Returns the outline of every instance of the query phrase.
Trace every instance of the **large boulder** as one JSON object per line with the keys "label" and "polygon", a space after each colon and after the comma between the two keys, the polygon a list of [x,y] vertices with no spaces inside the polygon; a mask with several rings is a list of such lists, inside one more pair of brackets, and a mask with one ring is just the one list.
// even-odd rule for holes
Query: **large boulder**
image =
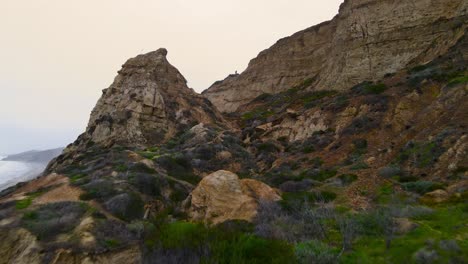
{"label": "large boulder", "polygon": [[220,170],[205,177],[198,185],[191,194],[189,204],[190,202],[189,214],[192,220],[213,224],[218,224],[230,220],[241,220],[252,221],[257,213],[258,204],[260,200],[273,201],[281,200],[279,193],[268,185],[253,179],[241,179],[235,174],[228,171]]}

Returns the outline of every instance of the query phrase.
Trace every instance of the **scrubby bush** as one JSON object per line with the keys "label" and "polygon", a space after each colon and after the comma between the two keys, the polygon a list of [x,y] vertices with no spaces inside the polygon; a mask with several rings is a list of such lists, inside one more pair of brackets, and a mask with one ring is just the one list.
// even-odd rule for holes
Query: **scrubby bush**
{"label": "scrubby bush", "polygon": [[130,181],[140,192],[148,195],[157,196],[161,195],[161,188],[167,185],[167,183],[163,178],[158,175],[147,174],[143,173],[136,173]]}
{"label": "scrubby bush", "polygon": [[372,118],[367,116],[362,116],[354,119],[351,124],[344,129],[343,128],[342,134],[345,135],[354,135],[368,132],[374,129],[379,127],[379,123],[381,123],[376,118]]}
{"label": "scrubby bush", "polygon": [[423,249],[418,250],[413,256],[414,261],[419,264],[426,264],[435,263],[435,262],[439,257],[439,256],[435,250],[429,250],[425,248],[421,248]]}
{"label": "scrubby bush", "polygon": [[129,221],[136,219],[141,219],[143,216],[144,204],[139,195],[131,193],[122,193],[124,194],[119,194],[106,201],[104,205],[108,211],[120,218],[124,220]]}
{"label": "scrubby bush", "polygon": [[406,145],[401,151],[397,158],[397,162],[402,163],[408,161],[419,168],[423,168],[428,167],[432,165],[437,162],[438,158],[446,151],[441,145],[441,141],[423,142],[415,142],[409,141]]}
{"label": "scrubby bush", "polygon": [[111,181],[103,179],[99,179],[90,182],[86,184],[81,187],[85,192],[79,196],[81,200],[101,199],[105,199],[112,196],[116,193],[116,190]]}
{"label": "scrubby bush", "polygon": [[169,156],[163,156],[157,159],[157,163],[165,169],[169,175],[181,180],[183,180],[193,184],[197,184],[200,180],[200,178],[194,174],[192,166],[189,159],[182,154],[176,154]]}
{"label": "scrubby bush", "polygon": [[309,190],[313,185],[314,187],[314,183],[313,181],[309,179],[304,179],[306,180],[296,181],[289,181],[282,183],[279,187],[280,190],[284,192],[300,192]]}
{"label": "scrubby bush", "polygon": [[444,185],[442,184],[429,181],[418,181],[414,182],[411,182],[403,183],[402,186],[404,190],[417,193],[421,195],[435,190],[444,188]]}
{"label": "scrubby bush", "polygon": [[218,227],[212,228],[208,228],[203,225],[185,222],[165,223],[155,230],[157,233],[150,233],[151,238],[157,240],[147,244],[147,253],[143,262],[148,261],[148,257],[165,259],[169,263],[176,263],[178,262],[170,262],[175,260],[187,263],[198,263],[206,261],[210,263],[286,263],[294,259],[293,248],[286,243],[276,240],[270,240],[238,232],[230,232]]}
{"label": "scrubby bush", "polygon": [[304,170],[300,175],[299,174],[300,178],[310,179],[318,181],[323,181],[335,176],[337,173],[337,171],[333,169],[307,169],[309,170]]}
{"label": "scrubby bush", "polygon": [[340,179],[341,184],[345,186],[349,185],[358,179],[358,176],[354,174],[343,174],[339,176],[338,177],[339,181]]}
{"label": "scrubby bush", "polygon": [[402,173],[400,168],[396,166],[385,166],[387,167],[380,168],[378,172],[379,176],[385,178],[391,178],[395,176],[400,176]]}
{"label": "scrubby bush", "polygon": [[95,227],[93,228],[92,232],[96,239],[98,246],[95,250],[97,251],[106,250],[115,250],[129,245],[136,242],[137,237],[125,224],[115,220],[99,220]]}
{"label": "scrubby bush", "polygon": [[370,82],[364,82],[357,85],[350,89],[354,92],[353,93],[362,95],[363,94],[380,94],[384,92],[387,88],[387,87],[385,84],[381,83],[377,83],[377,84]]}
{"label": "scrubby bush", "polygon": [[308,264],[312,263],[321,264],[333,264],[338,262],[338,255],[336,250],[321,242],[316,240],[306,242],[297,244],[295,247],[295,255],[298,263],[303,264]]}
{"label": "scrubby bush", "polygon": [[85,204],[74,202],[59,202],[57,203],[51,203],[41,206],[36,210],[25,213],[22,219],[22,225],[39,238],[37,239],[45,240],[53,237],[58,234],[71,231],[79,222],[82,215],[86,212],[87,208]]}
{"label": "scrubby bush", "polygon": [[364,98],[362,103],[367,105],[371,108],[369,110],[372,112],[385,112],[388,110],[389,100],[387,96],[383,95],[369,95]]}
{"label": "scrubby bush", "polygon": [[327,191],[322,191],[320,192],[303,192],[283,193],[282,197],[284,199],[279,202],[283,207],[288,210],[302,206],[306,203],[312,203],[317,201],[322,202],[329,202],[334,200],[337,196],[335,193]]}

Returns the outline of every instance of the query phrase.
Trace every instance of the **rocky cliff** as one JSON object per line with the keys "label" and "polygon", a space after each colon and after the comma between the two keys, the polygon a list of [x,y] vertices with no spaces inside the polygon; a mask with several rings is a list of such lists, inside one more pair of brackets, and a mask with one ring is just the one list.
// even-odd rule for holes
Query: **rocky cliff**
{"label": "rocky cliff", "polygon": [[468,256],[467,234],[468,160],[468,36],[466,26],[466,1],[449,0],[413,1],[369,1],[347,0],[335,19],[284,39],[252,61],[244,74],[230,76],[204,93],[212,102],[187,87],[185,79],[166,59],[167,51],[162,49],[130,59],[125,63],[111,86],[105,90],[93,111],[86,131],[48,166],[42,177],[0,192],[0,263],[296,263],[337,263],[360,263],[364,259],[377,263],[427,263],[428,259],[448,263],[464,263]]}
{"label": "rocky cliff", "polygon": [[211,107],[211,103],[187,87],[187,82],[180,72],[167,61],[167,50],[159,48],[159,50],[130,59],[125,63],[111,86],[103,91],[103,94],[92,112],[85,136],[95,143],[101,143],[105,141],[111,141],[127,144],[139,144],[148,145],[161,143],[178,133],[187,129],[199,123],[214,124],[223,120],[221,116]]}
{"label": "rocky cliff", "polygon": [[216,83],[202,93],[222,112],[234,112],[242,105],[265,93],[279,93],[297,86],[311,90],[346,90],[363,81],[376,81],[388,74],[394,73],[404,68],[426,63],[447,51],[463,34],[467,25],[467,0],[438,0],[434,1],[424,0],[409,1],[389,0],[347,0],[341,5],[339,13],[333,20],[312,27],[280,40],[270,48],[262,52],[250,62],[247,69],[241,74]]}

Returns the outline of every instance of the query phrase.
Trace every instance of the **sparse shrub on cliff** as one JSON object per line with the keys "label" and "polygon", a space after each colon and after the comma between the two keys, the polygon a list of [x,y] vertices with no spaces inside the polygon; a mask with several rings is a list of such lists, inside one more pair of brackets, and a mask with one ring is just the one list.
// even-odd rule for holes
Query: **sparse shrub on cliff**
{"label": "sparse shrub on cliff", "polygon": [[48,240],[58,234],[70,231],[79,223],[81,216],[87,211],[87,206],[84,204],[76,202],[59,202],[57,203],[50,203],[42,206],[35,210],[25,214],[22,220],[22,225],[30,231],[40,239]]}
{"label": "sparse shrub on cliff", "polygon": [[303,104],[306,109],[312,108],[318,105],[319,101],[324,98],[328,97],[332,97],[338,93],[335,91],[329,91],[323,90],[325,91],[319,91],[309,92],[302,95],[301,98]]}
{"label": "sparse shrub on cliff", "polygon": [[135,173],[130,181],[130,183],[136,187],[140,192],[148,195],[157,196],[161,195],[161,188],[162,188],[167,185],[167,183],[163,178],[158,175],[149,174],[141,173]]}
{"label": "sparse shrub on cliff", "polygon": [[415,182],[407,182],[402,184],[403,189],[407,191],[414,192],[422,195],[423,194],[439,189],[443,189],[444,185],[443,184],[429,181],[417,181]]}
{"label": "sparse shrub on cliff", "polygon": [[305,179],[310,179],[318,181],[324,181],[335,176],[337,173],[337,171],[333,169],[308,169],[301,172],[301,174],[299,176],[300,178]]}
{"label": "sparse shrub on cliff", "polygon": [[324,202],[330,202],[334,200],[337,196],[335,193],[327,191],[322,191],[318,192],[295,192],[283,193],[280,203],[284,208],[288,210],[299,207],[305,203],[313,203],[317,201]]}
{"label": "sparse shrub on cliff", "polygon": [[358,179],[358,176],[354,174],[341,174],[343,175],[339,175],[338,178],[341,182],[341,184],[345,186],[349,185]]}
{"label": "sparse shrub on cliff", "polygon": [[279,189],[284,192],[301,192],[309,190],[310,188],[314,186],[314,182],[313,181],[309,179],[304,179],[306,180],[296,181],[287,181],[283,183],[279,186]]}
{"label": "sparse shrub on cliff", "polygon": [[257,150],[260,152],[278,152],[280,150],[278,146],[272,142],[268,141],[266,142],[262,142],[256,145]]}
{"label": "sparse shrub on cliff", "polygon": [[166,170],[169,175],[174,177],[188,182],[194,184],[198,183],[201,179],[196,175],[194,174],[192,166],[189,159],[187,159],[183,154],[179,153],[178,154],[162,156],[155,161]]}
{"label": "sparse shrub on cliff", "polygon": [[104,179],[99,179],[90,182],[80,187],[85,191],[84,193],[80,195],[80,199],[82,200],[103,199],[110,197],[116,193],[116,190],[112,182],[108,180]]}
{"label": "sparse shrub on cliff", "polygon": [[114,215],[124,220],[129,221],[136,219],[141,219],[143,216],[144,205],[142,200],[138,194],[132,193],[122,193],[124,194],[119,194],[111,198],[104,203],[106,209]]}
{"label": "sparse shrub on cliff", "polygon": [[337,250],[322,242],[317,240],[312,240],[307,242],[297,244],[295,247],[295,255],[298,263],[303,264],[308,264],[312,263],[321,264],[333,264],[338,262],[338,254]]}
{"label": "sparse shrub on cliff", "polygon": [[401,169],[399,167],[395,166],[385,166],[387,167],[380,168],[378,172],[379,176],[385,178],[391,178],[396,176],[400,176],[402,173]]}
{"label": "sparse shrub on cliff", "polygon": [[397,158],[397,162],[402,163],[407,161],[411,163],[410,164],[419,168],[423,168],[428,167],[432,165],[437,162],[438,158],[445,152],[445,149],[441,146],[441,142],[435,141],[429,142],[409,142],[401,151]]}
{"label": "sparse shrub on cliff", "polygon": [[350,89],[354,92],[353,93],[362,95],[363,94],[380,94],[384,92],[387,88],[387,87],[385,84],[381,83],[377,83],[377,84],[370,82],[364,82],[357,85]]}
{"label": "sparse shrub on cliff", "polygon": [[97,249],[96,247],[94,251],[118,250],[117,249],[123,248],[131,244],[136,243],[136,239],[138,238],[131,230],[132,225],[127,225],[119,221],[113,220],[106,220],[102,219],[97,221],[97,223],[93,229],[92,232],[96,239],[97,243]]}
{"label": "sparse shrub on cliff", "polygon": [[128,171],[138,173],[155,173],[155,171],[153,168],[147,167],[149,166],[143,163],[134,163],[129,166]]}
{"label": "sparse shrub on cliff", "polygon": [[389,101],[389,97],[384,95],[378,94],[374,95],[374,94],[370,95],[369,95],[364,98],[362,103],[367,105],[370,107],[370,111],[373,112],[386,112],[388,109]]}
{"label": "sparse shrub on cliff", "polygon": [[354,119],[351,124],[344,129],[343,128],[342,135],[354,135],[368,132],[379,127],[379,120],[376,120],[378,119],[367,116],[362,116]]}

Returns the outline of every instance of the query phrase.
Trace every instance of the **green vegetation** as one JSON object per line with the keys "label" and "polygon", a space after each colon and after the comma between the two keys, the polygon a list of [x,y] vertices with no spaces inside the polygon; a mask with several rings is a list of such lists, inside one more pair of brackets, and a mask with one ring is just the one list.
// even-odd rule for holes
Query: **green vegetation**
{"label": "green vegetation", "polygon": [[231,230],[221,227],[208,228],[200,224],[184,222],[178,222],[158,224],[149,229],[146,235],[145,243],[149,251],[175,257],[185,252],[190,252],[190,259],[205,263],[289,263],[294,260],[294,254],[293,247],[287,243],[282,241],[265,239],[253,235]]}
{"label": "green vegetation", "polygon": [[366,84],[363,89],[363,91],[367,94],[380,94],[384,92],[387,88],[387,86],[386,85],[382,83],[377,83],[379,84]]}
{"label": "green vegetation", "polygon": [[120,172],[125,172],[129,169],[128,168],[125,164],[120,164],[115,167],[115,171]]}
{"label": "green vegetation", "polygon": [[29,207],[32,204],[33,200],[41,195],[45,192],[45,189],[41,189],[35,192],[27,193],[27,197],[23,199],[16,201],[15,206],[16,209],[19,210],[25,209]]}
{"label": "green vegetation", "polygon": [[[353,250],[343,255],[341,263],[420,263],[416,253],[422,249],[435,250],[437,257],[437,263],[461,263],[468,258],[468,243],[466,239],[462,239],[468,234],[468,227],[465,223],[468,213],[468,209],[466,204],[461,203],[456,205],[442,206],[436,207],[434,213],[412,217],[412,220],[420,226],[405,235],[397,236],[393,240],[390,248],[386,248],[384,240],[375,233],[366,235],[358,238],[354,244]],[[451,248],[445,246],[450,239],[455,246]]]}
{"label": "green vegetation", "polygon": [[438,142],[433,141],[431,142],[411,142],[404,148],[403,148],[401,152],[397,158],[397,162],[401,164],[409,160],[413,164],[419,168],[423,168],[428,167],[432,165],[437,161],[438,157],[444,153],[444,148],[440,146]]}
{"label": "green vegetation", "polygon": [[290,209],[299,206],[306,202],[312,203],[318,201],[325,202],[329,202],[334,200],[337,196],[335,193],[327,191],[323,191],[319,192],[289,192],[283,193],[280,203],[284,209]]}
{"label": "green vegetation", "polygon": [[415,182],[410,182],[402,183],[402,187],[407,191],[414,192],[422,195],[423,194],[439,189],[443,189],[444,185],[442,184],[429,181],[417,181]]}
{"label": "green vegetation", "polygon": [[21,224],[40,239],[49,239],[60,233],[65,233],[71,231],[79,222],[82,215],[87,211],[87,207],[85,204],[73,202],[60,202],[56,203],[51,203],[44,205],[33,211],[30,211],[24,214]]}
{"label": "green vegetation", "polygon": [[27,208],[31,205],[33,199],[30,197],[17,201],[15,207],[19,210]]}
{"label": "green vegetation", "polygon": [[335,91],[329,91],[323,90],[325,91],[308,92],[301,96],[302,103],[303,103],[305,108],[308,109],[316,106],[318,101],[324,98],[333,96],[337,94],[337,92]]}
{"label": "green vegetation", "polygon": [[459,84],[463,84],[468,83],[468,75],[464,74],[466,75],[462,75],[452,78],[448,83],[448,85],[449,87],[454,86]]}
{"label": "green vegetation", "polygon": [[343,185],[348,185],[352,183],[358,179],[358,176],[354,174],[343,174],[339,176],[338,177]]}

